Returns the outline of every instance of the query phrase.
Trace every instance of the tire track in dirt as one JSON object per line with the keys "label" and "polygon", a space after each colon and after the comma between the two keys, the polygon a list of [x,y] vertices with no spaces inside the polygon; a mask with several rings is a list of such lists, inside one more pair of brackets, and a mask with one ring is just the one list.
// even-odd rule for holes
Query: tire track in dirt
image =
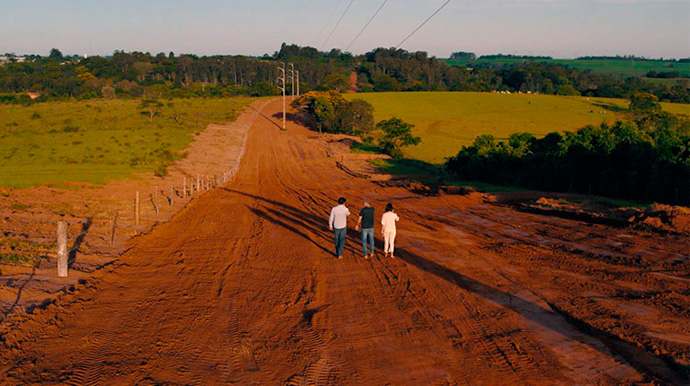
{"label": "tire track in dirt", "polygon": [[[401,188],[380,186],[350,176],[335,166],[335,153],[323,139],[293,124],[282,132],[269,118],[281,105],[272,101],[259,113],[247,139],[245,158],[231,183],[202,195],[170,221],[144,237],[111,268],[35,315],[28,315],[9,333],[3,329],[0,374],[10,384],[54,384],[66,380],[74,384],[178,384],[347,385],[374,384],[417,385],[627,384],[656,379],[610,351],[595,335],[577,330],[559,311],[569,312],[568,304],[585,307],[581,320],[611,320],[621,313],[599,303],[591,307],[573,300],[573,294],[607,290],[614,285],[600,282],[605,273],[616,275],[616,279],[647,277],[642,283],[654,289],[664,280],[641,272],[634,276],[625,259],[606,261],[605,254],[625,254],[640,248],[668,260],[680,251],[661,236],[640,239],[619,237],[620,230],[531,215],[457,196],[421,197]],[[378,211],[385,202],[394,202],[401,216],[396,258],[362,259],[357,232],[350,232],[344,260],[334,259],[326,222],[329,209],[341,194],[346,197],[355,221],[362,198],[373,197]],[[554,245],[583,244],[600,255],[590,256]],[[74,342],[83,342],[83,350],[74,350]],[[642,327],[650,324],[646,319],[635,319]]]}

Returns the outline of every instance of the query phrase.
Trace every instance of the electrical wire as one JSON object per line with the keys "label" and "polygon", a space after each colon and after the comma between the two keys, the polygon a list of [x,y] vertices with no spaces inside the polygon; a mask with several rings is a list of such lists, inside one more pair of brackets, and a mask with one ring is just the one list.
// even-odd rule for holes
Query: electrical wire
{"label": "electrical wire", "polygon": [[347,7],[336,24],[331,32],[323,43],[319,49],[320,50],[321,50],[332,36],[333,34],[340,24],[350,8],[354,0],[350,0],[350,1]]}
{"label": "electrical wire", "polygon": [[326,23],[321,31],[318,36],[317,45],[322,38],[327,29],[333,20],[334,17],[343,0],[339,0],[336,6],[333,10],[329,18],[327,23]]}
{"label": "electrical wire", "polygon": [[346,52],[355,42],[369,25],[381,10],[388,1],[389,0],[384,0],[383,2],[376,11],[373,15],[359,32],[352,41],[345,49]]}
{"label": "electrical wire", "polygon": [[448,4],[452,0],[448,0],[430,16],[419,26],[413,31],[394,48],[397,49],[406,41],[420,29],[430,20]]}

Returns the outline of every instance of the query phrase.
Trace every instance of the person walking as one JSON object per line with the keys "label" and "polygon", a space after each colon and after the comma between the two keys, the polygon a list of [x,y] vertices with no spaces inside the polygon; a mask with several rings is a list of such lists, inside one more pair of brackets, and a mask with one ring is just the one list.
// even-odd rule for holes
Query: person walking
{"label": "person walking", "polygon": [[338,259],[342,258],[345,245],[345,238],[347,230],[347,218],[350,214],[349,209],[344,205],[347,200],[343,197],[338,198],[338,205],[332,208],[329,218],[329,229],[334,232],[334,238],[336,255]]}
{"label": "person walking", "polygon": [[[361,230],[361,235],[364,258],[367,259],[374,256],[374,208],[370,204],[370,199],[365,198],[363,207],[360,211],[358,221],[356,227],[357,232]],[[369,241],[371,254],[368,254],[367,241]]]}
{"label": "person walking", "polygon": [[396,222],[399,221],[399,217],[394,211],[392,203],[388,203],[385,208],[385,212],[382,216],[381,220],[382,228],[382,233],[384,240],[384,253],[386,257],[390,253],[390,258],[394,258],[394,243],[396,235]]}

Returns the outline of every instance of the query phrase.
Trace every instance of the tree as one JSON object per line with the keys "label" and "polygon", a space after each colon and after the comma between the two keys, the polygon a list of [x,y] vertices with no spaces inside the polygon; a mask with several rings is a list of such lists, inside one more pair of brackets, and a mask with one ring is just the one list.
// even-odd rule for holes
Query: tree
{"label": "tree", "polygon": [[374,77],[373,82],[374,80],[374,91],[380,92],[393,91],[400,91],[403,89],[403,85],[396,79],[390,76],[383,74],[381,74]]}
{"label": "tree", "polygon": [[339,131],[337,111],[348,102],[336,91],[311,91],[304,94],[300,97],[294,100],[291,105],[308,117],[313,120],[314,124],[321,134],[324,131],[331,132],[335,132]]}
{"label": "tree", "polygon": [[160,110],[164,105],[160,101],[153,99],[143,99],[139,107],[145,110],[140,113],[149,116],[149,122],[152,122],[153,117],[160,114]]}
{"label": "tree", "polygon": [[652,94],[644,92],[635,92],[630,98],[630,104],[629,109],[634,112],[650,113],[659,112],[661,111],[661,107],[659,103],[658,97]]}
{"label": "tree", "polygon": [[451,54],[450,59],[461,60],[472,60],[476,59],[476,54],[471,52],[455,52]]}
{"label": "tree", "polygon": [[113,87],[109,86],[103,86],[101,90],[102,97],[105,99],[115,99],[116,97],[115,89]]}
{"label": "tree", "polygon": [[251,88],[250,93],[251,96],[259,97],[264,96],[271,96],[279,94],[279,89],[274,85],[267,81],[263,81],[257,83]]}
{"label": "tree", "polygon": [[62,53],[59,49],[55,48],[53,48],[50,50],[49,57],[51,59],[58,60],[62,60],[64,57]]}
{"label": "tree", "polygon": [[569,84],[564,84],[559,87],[558,88],[556,92],[557,95],[572,96],[579,96],[582,94],[574,88],[573,85]]}
{"label": "tree", "polygon": [[348,90],[350,86],[349,78],[345,75],[341,73],[332,73],[325,77],[319,85],[319,89],[324,90],[333,90],[340,93],[344,92]]}
{"label": "tree", "polygon": [[369,132],[374,128],[374,122],[373,113],[374,109],[372,105],[365,101],[360,99],[355,99],[338,106],[336,113],[338,117],[338,130],[348,134],[360,136]]}
{"label": "tree", "polygon": [[401,119],[393,117],[393,118],[387,120],[381,121],[376,124],[376,128],[382,131],[382,135],[379,139],[379,147],[386,153],[396,158],[402,158],[402,152],[401,148],[411,145],[416,145],[421,142],[421,138],[412,135],[411,130],[414,125],[403,121]]}

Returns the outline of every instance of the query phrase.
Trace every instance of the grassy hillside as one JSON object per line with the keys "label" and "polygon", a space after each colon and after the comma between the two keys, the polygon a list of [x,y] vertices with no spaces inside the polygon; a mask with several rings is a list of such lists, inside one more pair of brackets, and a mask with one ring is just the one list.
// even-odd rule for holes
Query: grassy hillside
{"label": "grassy hillside", "polygon": [[[374,105],[376,121],[396,116],[415,125],[414,133],[422,137],[423,141],[420,145],[405,149],[405,156],[433,163],[442,163],[445,157],[455,155],[463,145],[470,145],[479,134],[492,134],[497,138],[506,138],[511,134],[517,132],[528,132],[536,136],[544,135],[552,131],[574,130],[589,124],[598,124],[604,121],[611,122],[620,117],[619,112],[627,107],[627,101],[615,99],[553,96],[546,95],[482,93],[427,92],[410,92],[406,93],[371,93],[349,94],[345,97],[363,99]],[[690,114],[690,105],[663,104],[664,108],[672,112]]]}
{"label": "grassy hillside", "polygon": [[40,103],[29,106],[13,105],[0,105],[0,186],[19,187],[32,186],[44,183],[58,183],[67,181],[97,183],[103,183],[109,179],[124,178],[136,172],[153,171],[182,156],[180,152],[188,146],[198,132],[211,122],[226,122],[234,120],[243,107],[250,102],[251,98],[235,98],[231,99],[181,99],[163,102],[163,106],[157,107],[152,122],[138,100],[107,100]]}
{"label": "grassy hillside", "polygon": [[[540,62],[555,63],[582,70],[591,70],[596,73],[620,75],[625,77],[634,76],[643,76],[650,71],[662,72],[677,71],[682,75],[686,76],[690,76],[690,63],[665,62],[657,61],[614,60],[587,60],[565,59],[557,59],[547,60],[539,59],[535,62]],[[445,60],[449,65],[460,66],[465,66],[469,63],[477,64],[486,63],[497,65],[501,65],[528,62],[530,60],[522,59],[514,59],[507,58],[503,59],[487,59],[465,60],[453,60],[449,59]]]}

